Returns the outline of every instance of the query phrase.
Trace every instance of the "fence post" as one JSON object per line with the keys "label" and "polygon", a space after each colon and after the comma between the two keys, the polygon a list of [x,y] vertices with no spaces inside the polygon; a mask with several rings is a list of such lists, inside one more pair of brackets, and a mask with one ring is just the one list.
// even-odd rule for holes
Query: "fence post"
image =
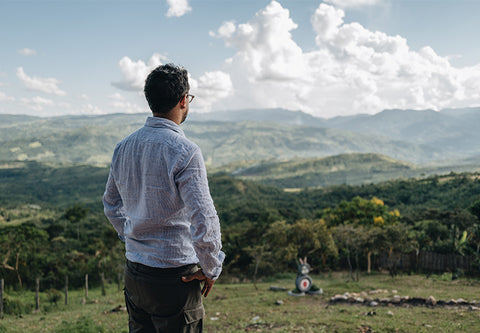
{"label": "fence post", "polygon": [[36,304],[35,310],[38,312],[40,308],[39,303],[39,290],[40,280],[37,276],[36,281],[36,292],[35,297],[36,301],[35,305]]}
{"label": "fence post", "polygon": [[65,278],[65,305],[68,305],[68,275],[66,275]]}
{"label": "fence post", "polygon": [[0,319],[3,319],[3,302],[4,284],[4,279],[1,279],[0,282]]}
{"label": "fence post", "polygon": [[85,300],[89,299],[88,298],[88,274],[86,274],[85,277]]}
{"label": "fence post", "polygon": [[122,273],[118,273],[117,276],[117,280],[118,286],[117,284],[117,288],[120,292],[122,285]]}
{"label": "fence post", "polygon": [[102,291],[102,293],[103,297],[104,296],[106,295],[105,286],[105,276],[103,271],[101,274]]}

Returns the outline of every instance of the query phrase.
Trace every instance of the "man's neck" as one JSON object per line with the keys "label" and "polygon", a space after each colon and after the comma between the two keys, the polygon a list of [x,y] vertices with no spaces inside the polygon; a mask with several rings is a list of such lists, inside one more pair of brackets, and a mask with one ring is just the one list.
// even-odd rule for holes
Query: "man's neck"
{"label": "man's neck", "polygon": [[153,117],[163,118],[172,121],[178,125],[180,125],[180,121],[181,119],[177,116],[176,116],[174,112],[170,112],[165,114],[153,113]]}
{"label": "man's neck", "polygon": [[186,97],[184,96],[173,108],[166,113],[153,113],[154,117],[158,117],[168,119],[174,122],[178,125],[180,125],[185,119],[188,112],[188,104]]}

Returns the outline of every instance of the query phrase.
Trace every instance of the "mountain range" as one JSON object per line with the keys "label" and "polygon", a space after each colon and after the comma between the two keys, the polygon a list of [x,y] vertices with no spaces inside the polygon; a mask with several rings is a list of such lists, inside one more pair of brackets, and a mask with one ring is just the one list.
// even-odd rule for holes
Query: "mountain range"
{"label": "mountain range", "polygon": [[480,155],[480,132],[477,127],[480,122],[480,107],[473,108],[447,109],[439,111],[427,110],[402,110],[396,109],[388,110],[372,115],[360,114],[352,116],[344,116],[327,119],[314,117],[299,111],[295,112],[280,109],[260,110],[244,110],[225,112],[217,112],[193,115],[193,119],[204,121],[218,121],[231,122],[258,121],[309,127],[345,130],[357,133],[362,133],[375,137],[381,137],[395,141],[400,141],[417,145],[425,145],[425,149],[431,149],[434,154],[423,157],[413,157],[407,160],[424,162],[444,159],[441,155],[446,154],[445,158],[461,158]]}
{"label": "mountain range", "polygon": [[[305,179],[317,179],[313,185],[318,185],[321,173],[327,170],[323,163],[331,163],[324,158],[339,155],[343,160],[343,172],[348,172],[350,165],[362,169],[358,164],[378,165],[369,169],[369,177],[364,177],[363,181],[370,179],[372,174],[394,177],[412,176],[435,173],[440,166],[444,172],[459,170],[477,171],[480,160],[480,132],[476,127],[480,122],[480,107],[437,111],[427,110],[386,110],[374,115],[359,115],[326,119],[314,117],[302,112],[279,109],[226,111],[201,114],[193,112],[182,126],[187,136],[201,147],[207,166],[210,170],[230,172],[239,177],[263,180],[267,183],[279,178],[290,179],[283,184],[305,186]],[[12,115],[0,115],[0,161],[32,160],[51,163],[84,164],[107,166],[116,143],[133,131],[143,125],[148,114],[113,114],[97,116],[67,116],[46,118]],[[362,181],[357,176],[348,178],[337,171],[336,182],[349,182]],[[282,176],[280,170],[296,168],[296,176],[290,171]],[[311,178],[303,170],[308,170],[318,175]]]}

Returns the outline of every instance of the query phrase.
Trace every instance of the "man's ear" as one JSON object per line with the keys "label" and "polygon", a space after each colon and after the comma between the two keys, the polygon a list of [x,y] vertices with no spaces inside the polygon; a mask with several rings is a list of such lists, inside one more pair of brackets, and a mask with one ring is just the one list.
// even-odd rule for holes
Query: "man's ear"
{"label": "man's ear", "polygon": [[187,95],[185,94],[182,99],[181,99],[179,103],[180,103],[180,107],[183,108],[185,108],[187,103]]}

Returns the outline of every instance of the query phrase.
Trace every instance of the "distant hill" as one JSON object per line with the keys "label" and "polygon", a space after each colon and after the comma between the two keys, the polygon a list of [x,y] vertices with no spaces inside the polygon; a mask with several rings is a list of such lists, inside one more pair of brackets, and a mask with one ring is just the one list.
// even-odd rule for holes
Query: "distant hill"
{"label": "distant hill", "polygon": [[314,127],[326,127],[327,121],[326,119],[318,118],[300,111],[291,111],[278,108],[272,109],[250,109],[226,111],[218,111],[207,113],[193,113],[188,117],[189,121],[200,121],[243,122],[267,122],[290,125]]}
{"label": "distant hill", "polygon": [[144,124],[147,114],[114,114],[103,116],[54,117],[45,118],[33,117],[19,117],[17,122],[10,121],[4,123],[3,119],[13,119],[6,115],[0,115],[0,160],[4,161],[19,160],[65,163],[76,163],[96,165],[108,165],[116,143],[130,133]]}
{"label": "distant hill", "polygon": [[368,153],[354,153],[352,154],[343,154],[318,158],[297,159],[281,161],[276,160],[233,163],[213,170],[226,173],[234,177],[257,182],[282,188],[298,189],[305,188],[326,187],[344,184],[353,185],[374,184],[393,179],[423,178],[435,175],[447,174],[453,172],[459,173],[464,172],[480,172],[480,158],[469,160],[470,164],[443,166],[428,165],[422,166],[393,159],[384,155]]}
{"label": "distant hill", "polygon": [[[245,160],[288,159],[292,158],[321,157],[345,153],[370,152],[391,156],[396,159],[417,162],[423,162],[442,157],[441,151],[428,146],[409,143],[369,134],[338,129],[270,122],[239,122],[197,121],[191,120],[182,125],[188,137],[201,146],[207,165],[214,167]],[[34,118],[16,123],[3,124],[0,114],[0,160],[31,160],[47,162],[80,163],[95,165],[108,165],[115,144],[130,133],[144,124],[147,114],[127,115],[115,114],[102,116],[75,117]]]}
{"label": "distant hill", "polygon": [[[476,129],[480,121],[480,108],[451,109],[438,112],[430,110],[387,110],[374,115],[359,115],[329,119],[317,118],[302,112],[279,109],[226,111],[203,114],[192,113],[186,123],[182,125],[186,135],[201,147],[208,168],[217,168],[235,163],[268,161],[269,165],[290,160],[293,165],[301,160],[308,164],[319,162],[305,162],[304,159],[320,159],[328,156],[358,154],[377,154],[415,167],[409,171],[403,170],[406,174],[415,174],[423,167],[429,167],[426,173],[437,170],[456,170],[461,167],[465,171],[474,171],[480,156],[480,132]],[[105,166],[109,164],[115,144],[130,133],[144,125],[148,113],[142,114],[116,114],[97,116],[70,116],[43,118],[28,116],[0,115],[0,161],[34,161],[82,164]],[[377,162],[384,167],[386,162],[380,158]],[[389,172],[381,171],[384,176],[388,176]],[[344,176],[338,173],[337,180]],[[268,178],[266,173],[262,178]]]}
{"label": "distant hill", "polygon": [[433,160],[441,156],[441,151],[436,151],[431,147],[398,141],[387,138],[344,130],[258,122],[225,123],[215,122],[198,123],[190,122],[184,126],[186,134],[201,147],[207,164],[214,167],[234,162],[243,161],[275,159],[279,160],[299,158],[322,157],[347,153],[364,153],[371,152],[390,156],[396,159],[411,161],[417,163]]}
{"label": "distant hill", "polygon": [[480,122],[480,107],[467,110],[458,110],[456,114],[452,109],[444,112],[438,112],[430,110],[417,111],[411,110],[386,110],[377,114],[369,116],[340,117],[331,119],[327,122],[327,127],[331,128],[344,129],[364,133],[374,133],[394,139],[412,143],[423,144],[438,148],[448,155],[455,155],[458,157],[465,157],[475,152],[480,152],[480,147],[478,143],[480,139],[480,131],[478,131],[478,125]]}
{"label": "distant hill", "polygon": [[109,169],[105,167],[101,168],[87,165],[66,166],[52,165],[35,162],[0,162],[0,200],[1,208],[10,208],[30,204],[37,204],[43,206],[63,208],[77,204],[87,205],[98,210],[102,208],[102,201],[101,201],[108,175]]}
{"label": "distant hill", "polygon": [[362,133],[379,137],[383,137],[393,140],[428,146],[435,152],[440,152],[444,157],[434,154],[425,158],[407,158],[408,161],[430,161],[438,159],[460,159],[467,158],[473,155],[480,155],[480,132],[477,127],[480,122],[480,107],[473,108],[447,109],[441,111],[425,110],[402,110],[396,109],[383,111],[373,115],[360,114],[351,116],[344,116],[327,119],[323,118],[317,118],[299,111],[288,111],[280,109],[258,110],[225,111],[199,115],[197,119],[201,120],[237,122],[246,121],[266,121],[281,124],[293,124],[306,126],[345,130]]}
{"label": "distant hill", "polygon": [[333,185],[346,184],[357,185],[362,184],[375,183],[394,178],[407,178],[415,176],[418,168],[414,165],[392,159],[382,155],[368,153],[362,154],[344,154],[320,158],[316,158],[281,161],[274,161],[256,164],[237,169],[232,171],[231,175],[247,180],[258,181],[268,185],[272,185],[283,188],[292,188],[325,187]]}

